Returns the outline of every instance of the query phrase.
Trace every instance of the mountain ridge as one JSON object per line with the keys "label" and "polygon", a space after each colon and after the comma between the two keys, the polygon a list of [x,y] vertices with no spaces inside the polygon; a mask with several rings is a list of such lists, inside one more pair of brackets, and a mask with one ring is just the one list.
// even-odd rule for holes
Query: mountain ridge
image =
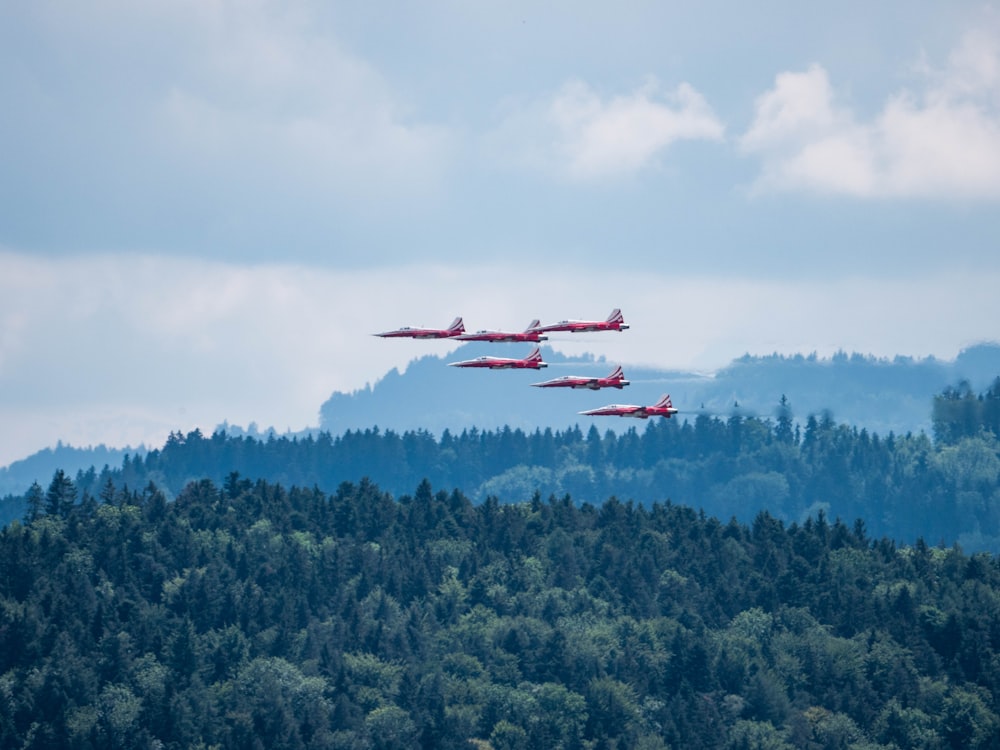
{"label": "mountain ridge", "polygon": [[[736,409],[744,415],[772,416],[785,396],[796,421],[803,422],[811,414],[831,413],[836,419],[883,435],[930,432],[932,397],[948,386],[967,380],[974,389],[984,389],[1000,372],[1000,343],[980,343],[962,350],[954,360],[898,355],[891,359],[840,351],[829,358],[799,354],[744,355],[711,374],[646,366],[625,366],[625,376],[633,383],[625,390],[553,392],[527,387],[533,382],[562,374],[604,375],[617,364],[593,355],[569,357],[542,346],[543,357],[551,368],[543,375],[537,372],[464,372],[446,367],[447,361],[471,358],[497,349],[486,344],[463,346],[446,357],[429,354],[411,361],[402,373],[396,367],[379,380],[351,393],[335,392],[320,408],[320,429],[334,433],[374,426],[392,430],[424,429],[435,434],[472,427],[487,429],[505,426],[525,429],[588,426],[590,420],[577,412],[612,402],[650,403],[669,392],[681,417],[702,413],[724,416]],[[602,420],[599,428],[626,429],[638,420]]]}

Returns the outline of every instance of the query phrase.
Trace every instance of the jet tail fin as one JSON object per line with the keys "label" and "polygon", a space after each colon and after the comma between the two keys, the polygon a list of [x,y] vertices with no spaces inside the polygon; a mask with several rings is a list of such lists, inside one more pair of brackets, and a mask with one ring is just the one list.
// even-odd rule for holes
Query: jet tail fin
{"label": "jet tail fin", "polygon": [[655,405],[656,408],[660,408],[673,409],[672,405],[671,398],[669,394],[665,394]]}
{"label": "jet tail fin", "polygon": [[465,329],[463,319],[460,315],[452,322],[448,328],[449,333],[458,334],[464,333]]}
{"label": "jet tail fin", "polygon": [[620,323],[625,322],[621,311],[619,308],[615,308],[607,318],[607,322],[612,323]]}
{"label": "jet tail fin", "polygon": [[623,379],[624,377],[623,369],[619,364],[613,372],[608,375],[608,379]]}
{"label": "jet tail fin", "polygon": [[525,330],[525,332],[529,332],[536,328],[540,326],[540,319],[533,319],[529,324]]}

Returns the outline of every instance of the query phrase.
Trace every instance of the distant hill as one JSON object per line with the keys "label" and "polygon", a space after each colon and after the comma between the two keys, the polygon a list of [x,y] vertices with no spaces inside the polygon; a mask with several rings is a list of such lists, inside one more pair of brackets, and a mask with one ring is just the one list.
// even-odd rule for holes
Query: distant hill
{"label": "distant hill", "polygon": [[[954,361],[898,356],[891,360],[841,352],[828,359],[802,355],[743,356],[714,374],[626,366],[625,372],[632,385],[621,391],[558,391],[528,387],[532,383],[566,374],[606,375],[617,363],[591,357],[567,357],[543,346],[543,357],[551,366],[543,371],[466,371],[445,366],[447,362],[498,352],[496,345],[468,344],[447,357],[431,355],[412,361],[402,374],[395,368],[372,386],[349,393],[334,393],[320,408],[320,429],[336,433],[375,426],[400,431],[422,429],[438,434],[467,428],[494,429],[506,425],[527,430],[590,425],[590,420],[577,412],[609,403],[653,403],[662,393],[670,393],[675,406],[692,417],[700,411],[726,416],[737,406],[742,415],[771,416],[784,394],[797,421],[802,422],[811,414],[831,413],[835,419],[882,435],[930,432],[932,398],[947,386],[966,380],[976,390],[982,390],[1000,374],[1000,344],[990,343],[964,349]],[[635,427],[636,420],[603,419],[600,429]]]}

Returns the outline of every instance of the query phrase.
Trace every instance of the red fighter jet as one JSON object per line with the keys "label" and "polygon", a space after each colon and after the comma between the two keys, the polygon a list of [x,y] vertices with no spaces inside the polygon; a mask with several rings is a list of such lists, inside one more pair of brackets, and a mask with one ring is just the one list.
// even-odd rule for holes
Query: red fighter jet
{"label": "red fighter jet", "polygon": [[553,332],[568,332],[572,333],[602,331],[610,330],[623,331],[630,327],[625,325],[621,310],[616,307],[605,321],[595,321],[565,320],[551,325],[534,327],[532,330],[538,333]]}
{"label": "red fighter jet", "polygon": [[656,404],[651,406],[621,405],[614,404],[578,413],[591,416],[610,416],[631,417],[645,419],[651,416],[661,416],[668,419],[679,411],[672,406],[669,394],[662,397]]}
{"label": "red fighter jet", "polygon": [[527,357],[520,359],[484,356],[475,359],[449,363],[450,366],[476,368],[503,369],[539,369],[549,366],[541,360],[540,348],[536,347]]}
{"label": "red fighter jet", "polygon": [[624,378],[622,367],[618,366],[611,374],[605,377],[565,376],[539,383],[533,383],[532,386],[545,388],[556,387],[566,387],[576,389],[585,389],[598,390],[602,388],[609,387],[621,389],[631,383]]}
{"label": "red fighter jet", "polygon": [[392,331],[374,334],[376,336],[387,338],[437,339],[452,338],[456,337],[462,334],[465,330],[462,317],[457,317],[447,329],[432,329],[408,327],[408,326]]}
{"label": "red fighter jet", "polygon": [[547,337],[534,330],[540,323],[539,319],[534,319],[524,332],[510,332],[486,330],[480,330],[475,333],[463,334],[456,337],[458,340],[467,341],[502,342],[538,342],[547,340]]}

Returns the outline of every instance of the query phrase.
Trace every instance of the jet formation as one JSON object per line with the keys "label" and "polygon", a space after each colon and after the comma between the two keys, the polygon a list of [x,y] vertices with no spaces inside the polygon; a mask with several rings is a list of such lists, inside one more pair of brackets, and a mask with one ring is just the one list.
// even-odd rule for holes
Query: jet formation
{"label": "jet formation", "polygon": [[[405,326],[395,330],[374,334],[382,338],[451,339],[464,341],[503,342],[524,342],[537,343],[548,339],[545,333],[563,332],[572,334],[585,332],[614,331],[620,332],[628,329],[620,309],[615,308],[606,320],[566,320],[543,326],[538,319],[532,320],[523,332],[483,330],[466,334],[462,317],[458,317],[445,329],[426,328]],[[648,406],[612,404],[578,413],[589,416],[614,416],[646,419],[653,415],[669,418],[679,412],[672,405],[669,394],[665,394],[657,403]],[[563,388],[599,390],[604,387],[622,389],[629,384],[620,365],[606,377],[565,376],[531,385],[542,388]],[[539,347],[523,358],[484,356],[469,360],[449,363],[449,366],[464,368],[510,369],[540,369],[548,366],[542,359]]]}

